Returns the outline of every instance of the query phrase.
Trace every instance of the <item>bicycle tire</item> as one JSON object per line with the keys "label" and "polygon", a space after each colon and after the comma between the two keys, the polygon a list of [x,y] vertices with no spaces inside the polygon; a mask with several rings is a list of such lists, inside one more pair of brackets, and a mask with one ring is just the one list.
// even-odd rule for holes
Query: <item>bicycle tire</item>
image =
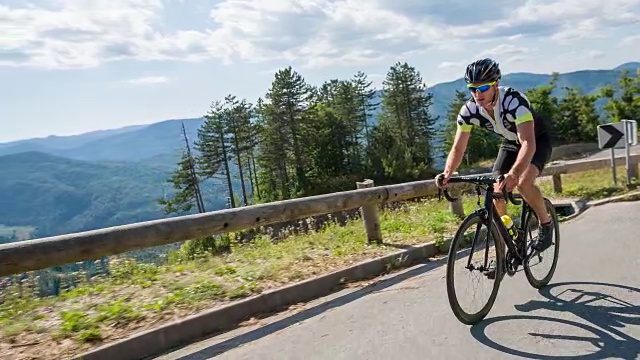
{"label": "bicycle tire", "polygon": [[[456,251],[458,243],[462,241],[464,232],[471,226],[476,225],[483,222],[483,217],[480,212],[474,212],[466,217],[462,222],[452,240],[449,249],[446,273],[446,284],[449,303],[452,311],[457,319],[464,324],[469,325],[473,325],[484,319],[490,311],[493,306],[497,296],[503,275],[504,250],[503,246],[496,246],[496,244],[502,241],[494,221],[490,221],[491,227],[492,237],[494,241],[492,246],[496,249],[496,274],[494,281],[492,292],[486,304],[477,313],[471,314],[464,311],[460,305],[456,295],[454,283],[454,266],[456,262]],[[487,227],[484,224],[480,227]]]}
{"label": "bicycle tire", "polygon": [[[553,239],[555,249],[554,249],[553,254],[554,258],[550,269],[546,276],[541,280],[537,280],[532,273],[530,265],[530,257],[524,262],[523,266],[526,278],[531,286],[537,289],[544,288],[551,280],[554,275],[557,265],[560,247],[560,228],[557,214],[553,205],[547,198],[544,198],[545,205],[554,225],[554,241]],[[529,224],[529,221],[532,216],[538,217],[535,212],[531,211],[526,216],[525,224]],[[532,239],[527,239],[528,235],[528,229],[525,227],[525,241],[528,242]],[[542,255],[546,254],[549,248]]]}

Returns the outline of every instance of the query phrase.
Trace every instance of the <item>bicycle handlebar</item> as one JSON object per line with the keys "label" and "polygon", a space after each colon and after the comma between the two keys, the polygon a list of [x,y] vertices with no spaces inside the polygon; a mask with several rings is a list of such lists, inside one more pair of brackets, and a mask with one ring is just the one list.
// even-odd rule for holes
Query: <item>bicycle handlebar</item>
{"label": "bicycle handlebar", "polygon": [[[504,175],[500,175],[499,177],[487,176],[461,176],[451,177],[448,181],[448,183],[472,183],[478,185],[492,185],[495,183],[504,179]],[[512,204],[517,205],[523,204],[521,201],[514,198],[513,192],[507,191],[504,187],[501,193],[495,193],[496,198],[501,198],[508,199]],[[455,202],[459,199],[451,196],[446,188],[445,189],[439,188],[439,192],[438,196],[440,199],[440,194],[443,193],[446,199],[451,202]],[[437,185],[442,175],[441,173],[436,179],[436,185]]]}

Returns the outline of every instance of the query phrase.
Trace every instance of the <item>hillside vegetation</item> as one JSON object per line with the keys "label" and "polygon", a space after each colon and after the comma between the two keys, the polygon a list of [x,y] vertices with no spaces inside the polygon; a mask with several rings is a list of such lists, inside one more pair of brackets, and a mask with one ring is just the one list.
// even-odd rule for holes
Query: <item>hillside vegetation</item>
{"label": "hillside vegetation", "polygon": [[[166,195],[171,195],[172,191],[166,184],[167,172],[143,164],[123,163],[97,163],[68,159],[38,152],[28,152],[0,157],[0,221],[6,226],[37,225],[33,237],[62,234],[154,219],[164,216],[161,208],[155,201]],[[224,201],[222,196],[209,196],[211,207],[224,207]]]}

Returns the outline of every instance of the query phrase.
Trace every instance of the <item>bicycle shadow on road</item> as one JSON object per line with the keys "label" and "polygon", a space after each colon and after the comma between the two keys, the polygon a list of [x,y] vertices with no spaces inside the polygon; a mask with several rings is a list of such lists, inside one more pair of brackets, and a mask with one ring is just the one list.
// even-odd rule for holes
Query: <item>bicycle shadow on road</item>
{"label": "bicycle shadow on road", "polygon": [[[564,282],[550,285],[538,292],[547,300],[531,300],[526,303],[514,306],[519,312],[528,313],[535,311],[556,312],[562,315],[573,315],[583,321],[579,322],[556,317],[537,315],[517,315],[489,318],[470,328],[471,335],[484,345],[507,354],[530,359],[579,359],[584,360],[610,358],[627,359],[636,359],[640,354],[640,339],[621,330],[628,326],[634,326],[638,335],[640,327],[640,289],[624,285],[595,282]],[[560,341],[568,345],[574,345],[578,342],[587,343],[597,350],[588,353],[565,355],[539,354],[507,346],[489,338],[487,334],[489,326],[502,322],[523,320],[554,323],[553,334],[530,331],[531,341],[518,339],[523,344],[547,342],[546,347],[550,352],[563,350]],[[592,336],[561,334],[559,324],[575,328],[574,333],[588,332]],[[635,304],[619,298],[634,299]],[[556,343],[549,344],[549,340]],[[598,287],[598,291],[592,289]]]}

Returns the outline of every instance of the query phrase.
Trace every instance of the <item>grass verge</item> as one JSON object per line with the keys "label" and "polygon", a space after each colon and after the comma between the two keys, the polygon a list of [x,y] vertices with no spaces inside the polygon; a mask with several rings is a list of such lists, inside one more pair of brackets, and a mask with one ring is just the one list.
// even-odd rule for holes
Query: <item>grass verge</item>
{"label": "grass verge", "polygon": [[[231,251],[217,256],[205,255],[189,261],[184,258],[184,251],[173,254],[166,265],[143,264],[124,256],[111,259],[109,276],[94,278],[89,281],[80,281],[77,287],[53,297],[37,297],[25,286],[12,285],[4,288],[0,294],[0,353],[3,359],[65,358],[97,346],[176,319],[247,296],[344,267],[374,257],[394,252],[403,247],[433,241],[440,242],[453,234],[459,222],[450,212],[448,202],[430,199],[418,202],[406,202],[400,209],[381,212],[381,228],[384,240],[384,245],[368,245],[361,220],[354,220],[345,226],[331,225],[318,232],[292,236],[276,243],[262,236],[245,245],[231,244]],[[627,192],[622,186],[613,187],[610,170],[597,170],[583,173],[563,176],[564,196],[600,198]],[[464,206],[466,214],[476,208],[476,197],[465,197]],[[551,184],[543,179],[541,187],[546,195],[550,196]],[[513,217],[517,214],[514,207],[510,205],[509,212]],[[624,171],[622,167],[619,184],[624,184]]]}
{"label": "grass verge", "polygon": [[[617,185],[614,186],[611,168],[594,170],[571,174],[562,175],[562,180],[563,190],[561,195],[553,195],[553,189],[551,177],[545,178],[540,184],[541,191],[551,197],[559,197],[595,200],[623,194],[630,191],[625,185],[627,180],[625,166],[618,166],[616,169]],[[631,182],[632,186],[636,187],[639,183],[637,179],[633,178]]]}

